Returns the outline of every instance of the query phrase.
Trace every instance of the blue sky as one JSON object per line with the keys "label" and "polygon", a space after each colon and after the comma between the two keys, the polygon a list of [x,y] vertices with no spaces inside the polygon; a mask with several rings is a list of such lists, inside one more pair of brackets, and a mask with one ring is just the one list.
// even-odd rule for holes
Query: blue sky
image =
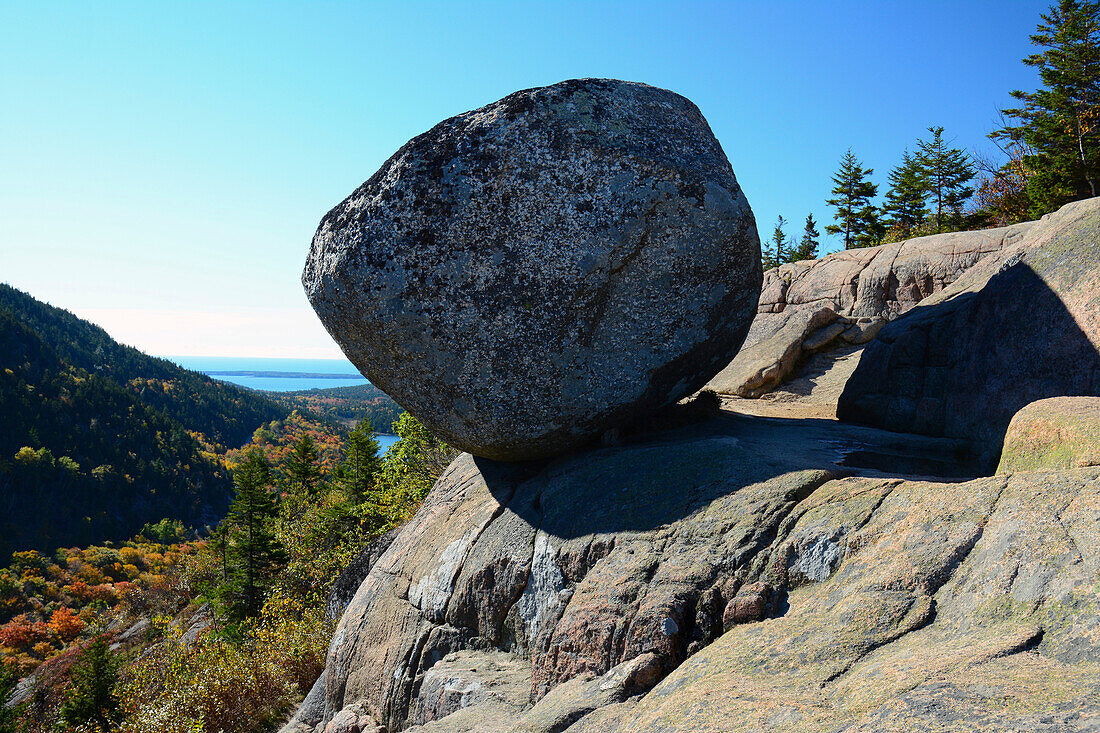
{"label": "blue sky", "polygon": [[340,356],[302,295],[299,276],[313,231],[323,214],[365,180],[403,142],[444,119],[522,89],[586,75],[630,79],[672,89],[692,99],[707,117],[753,207],[763,239],[782,212],[793,235],[811,210],[822,225],[832,219],[825,203],[839,156],[850,146],[880,182],[930,124],[942,125],[959,146],[983,151],[1013,88],[1035,88],[1035,73],[1020,63],[1046,2],[629,2],[371,3],[361,2],[17,3],[0,1],[0,279],[99,323],[117,338],[157,354],[251,356]]}

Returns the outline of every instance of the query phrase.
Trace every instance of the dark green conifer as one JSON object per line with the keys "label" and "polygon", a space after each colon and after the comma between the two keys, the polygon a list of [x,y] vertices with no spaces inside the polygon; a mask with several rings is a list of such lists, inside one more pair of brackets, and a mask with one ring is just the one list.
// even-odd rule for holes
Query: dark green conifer
{"label": "dark green conifer", "polygon": [[813,217],[812,213],[807,215],[804,227],[804,231],[797,247],[792,254],[791,261],[796,261],[810,259],[816,259],[818,255],[819,239],[820,234],[816,228],[816,223]]}
{"label": "dark green conifer", "polygon": [[321,474],[319,459],[320,455],[315,442],[308,433],[303,433],[295,443],[286,461],[285,469],[290,490],[309,496],[316,494]]}
{"label": "dark green conifer", "polygon": [[936,232],[943,231],[948,223],[957,224],[961,218],[963,206],[973,193],[973,188],[967,185],[975,176],[975,170],[968,155],[961,149],[949,147],[949,143],[943,139],[943,126],[934,126],[927,129],[932,133],[932,139],[919,141],[919,152],[916,157],[925,181],[932,205]]}
{"label": "dark green conifer", "polygon": [[353,502],[362,503],[372,498],[372,492],[376,484],[381,464],[379,453],[379,445],[370,421],[364,419],[359,422],[349,434],[345,446],[345,456],[339,467],[338,484]]}
{"label": "dark green conifer", "polygon": [[275,497],[271,490],[272,479],[270,466],[263,452],[253,447],[232,473],[237,492],[227,518],[231,526],[230,556],[242,581],[243,600],[235,610],[251,616],[258,612],[262,604],[265,587],[282,559],[283,553],[275,536],[272,525],[278,511]]}
{"label": "dark green conifer", "polygon": [[890,187],[885,196],[882,212],[886,220],[884,224],[894,230],[903,237],[908,235],[923,222],[928,212],[925,202],[929,192],[926,171],[919,157],[904,151],[902,163],[891,171],[888,178]]}
{"label": "dark green conifer", "polygon": [[118,681],[118,663],[110,651],[106,640],[101,637],[92,642],[73,666],[70,673],[70,685],[60,712],[61,719],[72,726],[86,726],[102,733],[107,733],[117,725],[119,701],[114,691]]}
{"label": "dark green conifer", "polygon": [[845,249],[874,245],[881,236],[881,226],[876,209],[871,200],[877,195],[877,186],[868,180],[874,169],[864,168],[849,148],[842,160],[840,167],[832,179],[835,185],[831,192],[835,196],[827,200],[827,204],[836,208],[835,223],[826,227],[826,233],[842,235]]}
{"label": "dark green conifer", "polygon": [[1013,91],[1012,96],[1021,103],[1022,107],[1002,110],[1006,116],[1019,122],[996,131],[990,136],[1029,151],[1022,159],[1030,174],[1026,183],[1031,215],[1035,219],[1070,201],[1098,195],[1100,176],[1100,2],[1084,0],[1061,0],[1044,14],[1030,42],[1043,50],[1025,57],[1024,63],[1037,69],[1042,86],[1034,92]]}
{"label": "dark green conifer", "polygon": [[776,267],[790,261],[791,249],[791,243],[783,229],[786,222],[783,216],[779,215],[771,238],[762,250],[762,265],[764,270]]}

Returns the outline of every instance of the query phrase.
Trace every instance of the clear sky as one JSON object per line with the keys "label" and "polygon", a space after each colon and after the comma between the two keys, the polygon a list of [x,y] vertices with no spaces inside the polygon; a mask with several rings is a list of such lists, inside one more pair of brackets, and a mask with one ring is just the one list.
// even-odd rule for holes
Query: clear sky
{"label": "clear sky", "polygon": [[929,125],[943,125],[958,145],[983,151],[1013,88],[1034,89],[1035,73],[1020,63],[1046,2],[641,2],[231,2],[0,2],[0,279],[100,324],[117,338],[154,354],[335,357],[340,353],[309,309],[298,280],[312,234],[322,215],[366,179],[399,145],[445,118],[488,103],[516,90],[589,75],[639,81],[678,91],[699,105],[728,155],[766,239],[781,212],[795,235],[809,211],[824,225],[832,219],[825,203],[838,160],[849,145],[880,182]]}

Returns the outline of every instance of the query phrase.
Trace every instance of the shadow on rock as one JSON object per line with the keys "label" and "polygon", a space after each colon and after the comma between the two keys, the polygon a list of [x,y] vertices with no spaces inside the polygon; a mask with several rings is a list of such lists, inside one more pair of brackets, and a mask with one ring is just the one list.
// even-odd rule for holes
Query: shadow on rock
{"label": "shadow on rock", "polygon": [[1010,419],[1021,408],[1038,399],[1067,395],[1100,395],[1100,353],[1093,341],[1058,293],[1027,261],[1005,265],[976,291],[954,293],[938,302],[922,304],[884,328],[866,350],[840,398],[837,413],[839,419],[899,431],[973,440],[984,472],[991,472],[996,465]]}

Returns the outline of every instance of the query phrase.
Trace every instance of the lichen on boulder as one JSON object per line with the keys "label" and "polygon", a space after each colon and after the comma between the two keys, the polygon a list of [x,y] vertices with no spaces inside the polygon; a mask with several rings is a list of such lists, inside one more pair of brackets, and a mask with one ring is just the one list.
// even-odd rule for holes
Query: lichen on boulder
{"label": "lichen on boulder", "polygon": [[1061,470],[1100,465],[1100,397],[1059,397],[1035,401],[1027,405],[1013,416],[1006,433],[997,474],[1036,470]]}
{"label": "lichen on boulder", "polygon": [[761,278],[758,236],[753,215],[725,155],[699,110],[681,95],[641,84],[603,79],[580,79],[518,92],[486,107],[448,119],[406,144],[365,183],[324,217],[315,235],[302,279],[311,303],[347,356],[372,382],[449,443],[474,454],[500,460],[532,459],[565,452],[693,393],[730,360],[742,342],[756,308]]}

